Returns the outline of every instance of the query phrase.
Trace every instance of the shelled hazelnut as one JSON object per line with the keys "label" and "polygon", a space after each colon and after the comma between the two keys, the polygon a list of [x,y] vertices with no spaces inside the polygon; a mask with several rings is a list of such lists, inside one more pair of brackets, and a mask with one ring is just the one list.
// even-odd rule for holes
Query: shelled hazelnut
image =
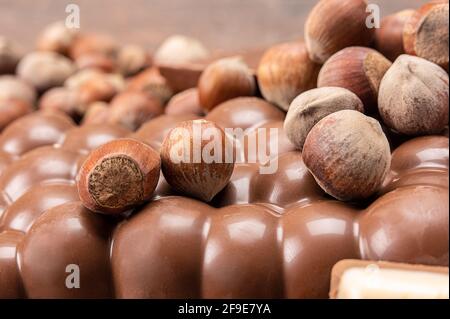
{"label": "shelled hazelnut", "polygon": [[138,92],[126,91],[116,96],[111,102],[110,109],[109,107],[108,123],[121,125],[133,131],[137,130],[141,125],[151,119],[161,115],[164,111],[163,107],[157,99],[149,96],[142,92]]}
{"label": "shelled hazelnut", "polygon": [[381,54],[373,49],[362,47],[349,47],[339,51],[330,57],[321,68],[318,78],[318,87],[328,87],[330,86],[346,88],[356,94],[364,104],[366,112],[371,113],[375,113],[377,109],[377,101],[380,82],[386,72],[390,67],[393,64]]}
{"label": "shelled hazelnut", "polygon": [[182,64],[196,62],[208,59],[210,54],[207,48],[199,41],[193,38],[181,35],[174,35],[169,37],[159,46],[154,55],[154,62],[158,65],[167,64],[171,65],[178,64]]}
{"label": "shelled hazelnut", "polygon": [[370,14],[367,10],[367,2],[364,0],[320,0],[309,14],[305,24],[305,41],[310,56],[312,60],[318,63],[324,63],[331,55],[344,48],[351,46],[370,46],[374,38],[375,28],[369,28],[366,24],[366,20]]}
{"label": "shelled hazelnut", "polygon": [[160,171],[160,159],[158,153],[149,146],[144,143],[131,139],[118,139],[103,145],[91,152],[81,168],[77,176],[77,185],[80,198],[84,206],[95,212],[107,214],[117,214],[123,212],[143,203],[151,198],[159,179]]}
{"label": "shelled hazelnut", "polygon": [[404,26],[407,20],[412,16],[415,11],[411,9],[406,9],[388,16],[384,17],[381,21],[380,28],[377,28],[375,32],[375,40],[374,45],[377,50],[387,58],[393,62],[399,55],[406,53],[403,46],[403,32]]}
{"label": "shelled hazelnut", "polygon": [[437,64],[444,68],[448,73],[449,55],[449,5],[448,1],[433,1],[424,5],[416,11],[412,15],[406,22],[404,27],[403,38],[404,49],[407,54],[418,56]]}
{"label": "shelled hazelnut", "polygon": [[424,59],[418,57],[406,55],[400,55],[393,64],[391,68],[387,71],[380,84],[378,103],[379,112],[385,124],[400,133],[410,135],[436,134],[441,132],[448,123],[449,109],[448,110],[449,88],[449,77],[447,73],[437,65]]}
{"label": "shelled hazelnut", "polygon": [[160,153],[161,157],[162,171],[166,180],[172,188],[181,193],[208,202],[226,186],[232,174],[234,167],[234,153],[233,144],[228,141],[224,131],[214,123],[206,120],[194,120],[180,123],[174,128],[169,133],[164,140]]}
{"label": "shelled hazelnut", "polygon": [[64,87],[56,87],[45,92],[42,96],[39,101],[39,109],[44,111],[51,112],[61,112],[69,116],[76,121],[79,121],[82,115],[82,109],[80,109],[80,96],[78,91]]}
{"label": "shelled hazelnut", "polygon": [[22,100],[32,105],[36,102],[37,94],[36,90],[24,80],[12,75],[4,75],[0,77],[0,100],[5,99],[15,99]]}
{"label": "shelled hazelnut", "polygon": [[15,69],[22,56],[21,52],[18,46],[12,41],[0,35],[0,75],[5,74],[10,74],[14,73]]}
{"label": "shelled hazelnut", "polygon": [[171,98],[165,108],[165,113],[169,115],[173,115],[192,114],[200,116],[205,115],[200,105],[199,97],[197,88],[192,88],[178,93]]}
{"label": "shelled hazelnut", "polygon": [[118,69],[121,74],[125,76],[132,76],[146,68],[151,66],[152,62],[151,56],[144,49],[139,46],[135,45],[126,45],[121,47],[118,53],[117,58],[117,63]]}
{"label": "shelled hazelnut", "polygon": [[103,54],[95,53],[88,53],[78,57],[75,61],[78,70],[87,69],[97,69],[104,72],[114,72],[116,69],[116,61],[112,58]]}
{"label": "shelled hazelnut", "polygon": [[104,55],[110,57],[115,57],[119,49],[118,45],[112,38],[107,35],[95,33],[88,34],[81,34],[77,36],[69,51],[69,56],[74,60],[76,60],[83,55],[88,54],[99,54]]}
{"label": "shelled hazelnut", "polygon": [[306,138],[310,130],[324,117],[335,112],[343,110],[354,110],[364,113],[364,108],[363,104],[356,94],[344,88],[336,87],[322,87],[307,91],[301,94],[293,100],[290,106],[284,122],[284,128],[287,136],[291,142],[295,145],[297,149],[302,150]]}
{"label": "shelled hazelnut", "polygon": [[133,77],[128,80],[127,86],[127,90],[134,91],[143,92],[150,96],[159,100],[162,105],[165,105],[170,99],[173,96],[174,92],[168,83],[166,79],[162,76],[157,68],[151,67],[139,73]]}
{"label": "shelled hazelnut", "polygon": [[305,164],[323,190],[333,197],[344,201],[365,199],[374,194],[380,187],[390,167],[391,156],[389,144],[378,122],[374,119],[356,111],[350,110],[342,110],[326,116],[315,125],[308,134],[303,149],[302,156]]}
{"label": "shelled hazelnut", "polygon": [[81,122],[82,125],[101,124],[105,123],[108,121],[109,113],[109,107],[108,103],[99,101],[98,102],[94,102],[89,105]]}
{"label": "shelled hazelnut", "polygon": [[51,24],[44,28],[44,29],[40,34],[37,39],[36,48],[40,51],[51,51],[65,55],[69,54],[69,50],[73,44],[75,40],[78,33],[77,29],[73,28],[68,28],[63,21],[59,21]]}
{"label": "shelled hazelnut", "polygon": [[64,81],[75,72],[75,67],[71,60],[55,52],[45,52],[33,52],[26,55],[19,63],[17,67],[17,75],[32,84],[40,93],[53,87],[59,86],[63,85]]}
{"label": "shelled hazelnut", "polygon": [[198,83],[198,87],[199,101],[205,112],[211,111],[217,105],[233,98],[244,96],[252,96],[256,94],[256,81],[251,71],[245,63],[240,57],[232,57],[217,60],[206,67],[201,76]]}
{"label": "shelled hazelnut", "polygon": [[258,81],[259,87],[264,98],[270,102],[275,104],[285,111],[287,111],[292,100],[298,95],[303,92],[316,87],[317,77],[321,67],[310,59],[304,43],[299,41],[280,44],[273,47],[266,51],[260,61],[257,71]]}

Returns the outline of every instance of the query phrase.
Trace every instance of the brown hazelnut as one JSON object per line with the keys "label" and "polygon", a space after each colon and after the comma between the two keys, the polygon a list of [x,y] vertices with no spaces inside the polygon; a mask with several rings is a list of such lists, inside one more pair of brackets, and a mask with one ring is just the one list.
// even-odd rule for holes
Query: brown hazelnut
{"label": "brown hazelnut", "polygon": [[108,119],[108,123],[121,125],[133,131],[139,128],[144,123],[162,114],[164,110],[162,106],[158,100],[149,96],[142,92],[126,91],[116,96],[111,102]]}
{"label": "brown hazelnut", "polygon": [[259,86],[262,94],[266,100],[277,105],[286,112],[292,100],[298,95],[303,92],[316,87],[318,73],[321,67],[310,59],[304,43],[299,41],[281,44],[273,47],[264,54],[259,64],[257,72]]}
{"label": "brown hazelnut", "polygon": [[151,65],[151,57],[144,49],[139,46],[135,45],[126,45],[120,49],[118,53],[117,60],[118,69],[121,74],[125,76],[130,76],[134,75],[139,72]]}
{"label": "brown hazelnut", "polygon": [[10,75],[0,76],[0,100],[5,99],[15,99],[22,100],[32,105],[36,102],[37,93],[33,86],[29,85],[28,83],[21,79],[17,77]]}
{"label": "brown hazelnut", "polygon": [[199,101],[205,112],[212,110],[217,105],[230,99],[242,96],[252,96],[256,94],[256,85],[254,76],[251,71],[245,63],[240,57],[232,57],[218,60],[208,65],[201,75],[198,84]]}
{"label": "brown hazelnut", "polygon": [[203,116],[203,111],[200,105],[198,93],[198,88],[192,88],[181,92],[173,96],[169,101],[165,109],[165,113],[169,115],[173,115],[192,114],[200,116]]}
{"label": "brown hazelnut", "polygon": [[448,123],[449,109],[448,110],[449,88],[449,78],[447,73],[441,68],[435,64],[424,59],[418,57],[406,55],[402,55],[396,59],[381,81],[378,100],[378,105],[380,114],[385,124],[400,133],[408,135],[414,135],[433,134],[441,132]]}
{"label": "brown hazelnut", "polygon": [[393,61],[400,55],[405,53],[403,45],[403,31],[405,23],[408,19],[415,11],[411,9],[407,9],[393,14],[385,17],[381,21],[380,28],[377,28],[375,32],[375,48],[387,58],[392,61]]}
{"label": "brown hazelnut", "polygon": [[83,125],[99,124],[103,124],[108,121],[109,113],[109,107],[108,103],[99,101],[98,102],[94,102],[89,105],[81,123]]}
{"label": "brown hazelnut", "polygon": [[116,63],[114,59],[110,57],[103,54],[95,53],[88,53],[78,57],[75,61],[78,70],[87,69],[97,69],[104,72],[114,72],[116,68]]}
{"label": "brown hazelnut", "polygon": [[74,42],[78,33],[76,28],[67,28],[63,21],[59,21],[51,24],[46,27],[38,37],[37,42],[37,50],[42,51],[51,51],[65,55],[69,53],[70,48]]}
{"label": "brown hazelnut", "polygon": [[318,78],[318,87],[343,87],[353,92],[360,98],[364,105],[367,113],[375,113],[377,109],[377,102],[379,85],[383,76],[392,64],[388,59],[375,50],[363,47],[348,47],[332,55],[325,63],[321,69]]}
{"label": "brown hazelnut", "polygon": [[367,10],[367,2],[364,0],[321,0],[311,11],[305,23],[305,41],[310,56],[312,60],[318,63],[323,63],[332,55],[343,48],[351,46],[368,46],[372,43],[374,36],[375,28],[370,28],[366,26],[366,20],[370,14]]}
{"label": "brown hazelnut", "polygon": [[64,87],[58,87],[49,90],[43,94],[39,102],[39,109],[44,111],[55,112],[61,112],[69,116],[76,121],[80,120],[82,111],[80,108],[80,97],[78,91],[74,90]]}
{"label": "brown hazelnut", "polygon": [[147,201],[150,199],[156,187],[160,173],[160,159],[158,153],[146,144],[133,139],[117,139],[101,146],[91,152],[82,166],[77,176],[77,185],[80,198],[84,206],[93,211],[108,214],[117,214],[123,212]]}
{"label": "brown hazelnut", "polygon": [[139,73],[135,76],[130,79],[127,86],[127,90],[143,92],[147,94],[151,97],[157,98],[163,106],[165,105],[173,95],[174,93],[173,89],[171,88],[166,79],[162,76],[157,68],[152,67],[145,70]]}
{"label": "brown hazelnut", "polygon": [[13,74],[20,59],[21,59],[22,55],[20,50],[16,44],[10,40],[0,35],[0,74]]}
{"label": "brown hazelnut", "polygon": [[33,111],[32,105],[27,102],[23,100],[17,99],[0,99],[0,132],[8,125],[15,120]]}
{"label": "brown hazelnut", "polygon": [[204,120],[194,120],[180,123],[168,133],[161,147],[161,157],[162,171],[166,180],[173,189],[183,194],[197,198],[207,202],[211,201],[213,197],[225,187],[230,179],[234,168],[233,149],[233,144],[229,142],[223,130],[218,126],[212,122]]}
{"label": "brown hazelnut", "polygon": [[77,60],[82,55],[95,53],[111,57],[115,57],[119,49],[118,45],[112,38],[108,36],[103,34],[92,33],[90,34],[81,34],[77,36],[69,51],[69,55],[73,60]]}
{"label": "brown hazelnut", "polygon": [[327,115],[342,110],[352,110],[364,112],[364,108],[363,104],[356,94],[344,88],[336,87],[322,87],[307,91],[301,94],[293,100],[290,106],[284,122],[284,129],[289,140],[300,150],[302,150],[306,137],[314,125]]}
{"label": "brown hazelnut", "polygon": [[156,65],[168,64],[172,65],[177,64],[182,64],[196,62],[206,60],[210,55],[208,51],[201,42],[193,38],[188,37],[180,35],[174,35],[167,38],[160,46],[156,51],[154,55],[154,61]]}
{"label": "brown hazelnut", "polygon": [[30,83],[40,92],[42,92],[50,88],[63,85],[64,81],[75,72],[75,67],[71,60],[55,52],[32,52],[25,56],[19,63],[17,69],[17,75]]}
{"label": "brown hazelnut", "polygon": [[323,190],[330,195],[340,200],[348,201],[367,198],[374,194],[380,187],[390,167],[391,155],[388,141],[381,128],[380,124],[374,119],[356,111],[350,110],[342,110],[326,116],[313,127],[307,136],[303,149],[302,156],[305,164]]}
{"label": "brown hazelnut", "polygon": [[449,3],[446,1],[436,1],[425,4],[412,15],[406,22],[404,28],[403,39],[404,49],[407,54],[414,55],[421,57],[439,65],[448,71],[449,55]]}

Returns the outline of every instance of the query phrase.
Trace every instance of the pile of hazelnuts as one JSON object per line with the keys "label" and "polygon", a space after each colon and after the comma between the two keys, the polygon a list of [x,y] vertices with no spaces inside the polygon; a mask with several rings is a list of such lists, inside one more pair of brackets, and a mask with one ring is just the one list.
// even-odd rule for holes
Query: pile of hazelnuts
{"label": "pile of hazelnuts", "polygon": [[[176,130],[191,130],[194,123],[209,129],[223,140],[230,138],[218,124],[202,118],[222,103],[238,97],[259,96],[285,112],[284,130],[291,143],[301,152],[304,163],[324,191],[335,198],[344,201],[357,201],[369,198],[378,191],[390,167],[391,151],[387,135],[412,136],[440,134],[448,128],[449,79],[448,75],[449,5],[445,0],[432,1],[417,9],[405,10],[383,18],[380,29],[367,26],[370,13],[365,0],[320,0],[306,19],[304,39],[277,45],[265,51],[257,65],[251,66],[240,56],[216,58],[197,40],[182,36],[173,36],[164,41],[153,56],[136,45],[119,46],[113,39],[103,35],[82,33],[58,23],[48,26],[38,38],[36,51],[23,56],[15,44],[0,36],[0,131],[14,120],[38,108],[42,112],[63,112],[82,125],[118,124],[135,131],[146,122],[163,114],[192,114],[198,119],[181,122],[167,135],[159,150],[133,138],[114,140],[92,151],[78,173],[77,182],[80,198],[86,207],[99,213],[112,214],[122,213],[152,199],[162,171],[165,179],[176,192],[208,202],[227,185],[233,173],[234,163],[208,161],[173,163],[170,155],[174,145],[194,143],[195,135],[192,131],[188,141],[182,141]],[[222,143],[221,157],[234,149],[225,149],[234,143]],[[207,145],[209,140],[202,140],[200,147]]]}

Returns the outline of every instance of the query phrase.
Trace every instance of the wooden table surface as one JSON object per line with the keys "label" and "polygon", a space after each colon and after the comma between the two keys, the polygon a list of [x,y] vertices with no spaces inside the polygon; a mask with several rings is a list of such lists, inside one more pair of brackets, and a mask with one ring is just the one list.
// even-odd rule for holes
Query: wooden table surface
{"label": "wooden table surface", "polygon": [[[279,42],[302,37],[305,18],[317,0],[126,0],[0,0],[0,35],[13,38],[26,49],[32,49],[37,33],[50,22],[66,19],[65,8],[67,4],[74,3],[79,5],[81,14],[81,29],[111,33],[122,43],[137,43],[153,50],[166,36],[173,34],[183,34],[200,38],[210,49],[226,51],[263,47]],[[370,0],[370,2],[380,5],[382,16],[406,8],[417,7],[427,1],[421,0]]]}

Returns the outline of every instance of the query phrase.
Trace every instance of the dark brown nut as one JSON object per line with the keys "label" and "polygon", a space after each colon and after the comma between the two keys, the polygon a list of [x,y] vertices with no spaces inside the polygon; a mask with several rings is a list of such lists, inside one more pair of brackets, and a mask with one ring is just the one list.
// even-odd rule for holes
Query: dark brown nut
{"label": "dark brown nut", "polygon": [[27,102],[23,100],[13,99],[0,99],[0,132],[8,125],[12,122],[20,117],[33,111],[32,105]]}
{"label": "dark brown nut", "polygon": [[262,94],[266,100],[277,105],[286,112],[292,100],[298,95],[303,92],[316,87],[317,77],[321,67],[310,59],[304,43],[297,40],[297,42],[284,43],[273,47],[264,54],[259,64],[257,72],[259,86]]}
{"label": "dark brown nut", "polygon": [[83,125],[103,124],[108,121],[109,113],[109,107],[108,103],[99,101],[98,102],[94,102],[89,105],[81,123]]}
{"label": "dark brown nut", "polygon": [[152,61],[151,56],[144,49],[139,46],[135,45],[126,45],[119,50],[117,58],[117,63],[118,69],[121,74],[125,76],[132,76],[146,68],[150,66]]}
{"label": "dark brown nut", "polygon": [[78,91],[64,87],[58,87],[49,90],[43,94],[39,102],[39,109],[48,112],[61,112],[69,116],[76,121],[79,121],[82,115],[82,110],[80,106],[80,96]]}
{"label": "dark brown nut", "polygon": [[156,187],[160,173],[160,161],[159,154],[146,144],[132,139],[118,139],[111,142],[107,143],[92,151],[81,168],[77,176],[77,185],[80,198],[84,206],[91,210],[99,213],[112,214],[117,214],[123,212],[141,204],[150,199]]}
{"label": "dark brown nut", "polygon": [[412,15],[415,11],[411,9],[406,9],[388,16],[384,17],[381,21],[380,28],[377,28],[375,32],[375,41],[374,45],[377,50],[390,60],[393,61],[400,55],[405,53],[403,45],[403,32],[404,26],[406,22]]}
{"label": "dark brown nut", "polygon": [[413,14],[407,21],[404,26],[403,41],[405,51],[407,54],[414,55],[421,57],[439,65],[448,71],[449,57],[449,5],[448,1],[434,1],[424,5]]}
{"label": "dark brown nut", "polygon": [[181,193],[208,202],[228,184],[234,168],[233,151],[233,144],[228,141],[224,131],[218,126],[212,122],[204,120],[195,120],[179,123],[166,137],[161,148],[161,157],[162,171],[166,180],[172,188]]}
{"label": "dark brown nut", "polygon": [[318,87],[328,87],[330,86],[346,88],[354,93],[360,98],[363,103],[367,113],[375,113],[377,109],[377,101],[380,82],[386,72],[392,64],[388,59],[375,50],[363,47],[350,47],[342,50],[333,55],[326,61],[321,70],[318,77]]}
{"label": "dark brown nut", "polygon": [[321,0],[312,10],[307,19],[305,26],[305,41],[310,56],[312,60],[318,63],[324,63],[331,55],[344,48],[351,46],[368,46],[372,43],[374,36],[375,28],[369,28],[366,24],[366,20],[370,14],[367,10],[367,2],[364,0]]}
{"label": "dark brown nut", "polygon": [[116,96],[111,102],[108,119],[108,123],[121,125],[133,131],[137,130],[142,124],[164,113],[163,107],[157,99],[149,97],[149,96],[142,92],[138,92],[126,91]]}
{"label": "dark brown nut", "polygon": [[50,89],[50,88],[63,85],[64,81],[75,72],[75,67],[71,60],[55,52],[32,52],[25,56],[19,63],[17,69],[17,74],[22,78],[31,84],[40,92]]}
{"label": "dark brown nut", "polygon": [[116,57],[119,47],[115,41],[110,37],[106,35],[102,34],[96,34],[92,33],[90,34],[84,34],[77,36],[74,42],[69,51],[70,57],[74,60],[76,60],[83,55],[95,53],[111,57]]}
{"label": "dark brown nut", "polygon": [[127,89],[133,91],[137,91],[146,93],[150,97],[157,98],[163,106],[170,100],[174,93],[174,92],[165,78],[162,76],[157,68],[152,67],[145,70],[139,73],[135,76],[130,79],[127,86]]}
{"label": "dark brown nut", "polygon": [[232,57],[230,58],[224,58],[216,61],[207,66],[203,72],[199,80],[198,85],[199,101],[205,112],[211,111],[215,107],[221,103],[236,97],[247,96],[252,96],[256,94],[256,82],[254,76],[251,71],[245,63],[240,57]]}
{"label": "dark brown nut", "polygon": [[76,28],[67,28],[63,21],[59,21],[51,24],[46,27],[38,37],[36,46],[38,51],[51,51],[65,55],[67,55],[76,38],[78,32]]}
{"label": "dark brown nut", "polygon": [[297,149],[302,150],[306,138],[309,132],[318,121],[330,114],[342,110],[354,110],[364,113],[364,108],[363,104],[356,94],[344,88],[336,87],[322,87],[305,92],[301,94],[293,100],[290,106],[284,122],[284,129],[289,140],[295,145]]}
{"label": "dark brown nut", "polygon": [[5,99],[13,99],[22,100],[32,105],[36,102],[37,93],[33,86],[29,85],[28,83],[21,79],[17,77],[9,75],[0,76],[0,100]]}
{"label": "dark brown nut", "polygon": [[78,57],[75,61],[78,70],[87,69],[97,69],[104,72],[114,72],[116,69],[116,61],[112,58],[103,54],[95,53],[88,53]]}
{"label": "dark brown nut", "polygon": [[173,96],[169,101],[165,109],[165,113],[169,115],[173,115],[192,114],[200,116],[203,116],[204,114],[203,110],[200,105],[198,93],[198,88],[192,88],[181,92]]}
{"label": "dark brown nut", "polygon": [[21,59],[22,55],[21,51],[16,44],[2,36],[0,36],[0,74],[13,74],[20,59]]}
{"label": "dark brown nut", "polygon": [[170,64],[168,65],[191,63],[208,59],[210,55],[209,51],[206,48],[201,42],[193,38],[180,35],[174,35],[167,38],[160,46],[154,54],[154,61],[156,65]]}
{"label": "dark brown nut", "polygon": [[364,199],[374,194],[380,187],[390,167],[391,157],[389,144],[378,122],[374,119],[356,111],[350,110],[342,110],[326,116],[313,127],[306,138],[302,154],[305,164],[324,191],[337,199],[346,201]]}
{"label": "dark brown nut", "polygon": [[387,71],[381,82],[379,92],[378,105],[380,114],[385,124],[400,133],[408,135],[413,135],[436,134],[441,132],[448,123],[449,110],[448,106],[449,92],[449,78],[447,73],[441,68],[435,64],[424,59],[418,57],[406,55],[401,55],[393,64],[391,68]]}

